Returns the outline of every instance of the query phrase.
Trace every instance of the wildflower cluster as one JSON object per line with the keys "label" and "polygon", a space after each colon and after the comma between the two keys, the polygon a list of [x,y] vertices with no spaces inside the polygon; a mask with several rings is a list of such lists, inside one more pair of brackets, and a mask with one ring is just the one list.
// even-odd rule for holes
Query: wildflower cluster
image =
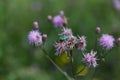
{"label": "wildflower cluster", "polygon": [[59,34],[59,40],[57,41],[55,46],[56,50],[56,55],[60,55],[62,53],[67,53],[67,51],[72,50],[73,48],[82,49],[80,50],[85,50],[86,44],[86,37],[84,36],[80,36],[82,37],[78,36],[78,37],[74,36],[71,29],[67,28],[63,28],[62,32],[63,33]]}
{"label": "wildflower cluster", "polygon": [[73,36],[71,29],[65,28],[64,27],[61,34],[59,34],[59,40],[57,41],[55,46],[56,50],[56,55],[59,55],[64,52],[66,53],[67,51],[73,49],[75,45],[76,41],[76,37]]}
{"label": "wildflower cluster", "polygon": [[[73,49],[77,49],[79,53],[80,51],[83,56],[82,60],[81,58],[82,63],[84,63],[88,68],[92,66],[94,68],[98,65],[100,64],[96,61],[103,59],[101,58],[105,58],[105,54],[101,51],[102,52],[97,52],[97,49],[91,48],[91,50],[92,51],[88,52],[87,51],[86,45],[87,46],[86,36],[83,35],[81,36],[78,35],[78,36],[73,35],[73,33],[71,29],[67,27],[67,18],[65,16],[63,11],[62,10],[59,14],[53,17],[49,15],[48,17],[48,21],[49,20],[53,23],[55,27],[61,29],[61,33],[59,34],[58,35],[58,39],[55,43],[54,45],[55,49],[55,55],[57,56],[61,56],[61,54],[68,54],[68,57],[71,57],[71,65],[73,62],[72,58],[73,59],[74,57],[72,56],[73,52],[72,54]],[[100,46],[105,50],[109,50],[113,48],[115,44],[113,43],[115,43],[115,39],[112,35],[108,34],[101,34],[103,35],[99,34],[101,33],[101,29],[100,27],[96,27],[96,35],[102,35],[101,36],[100,38],[96,37],[96,42],[98,43],[95,43],[95,47]],[[42,46],[43,42],[47,39],[47,35],[45,34],[41,34],[38,29],[38,22],[34,22],[33,24],[34,26],[33,30],[29,32],[28,36],[28,40],[30,44],[32,44],[36,46]],[[52,61],[50,57],[49,58],[47,54],[47,57],[56,67],[59,70],[66,76],[66,72],[65,75],[60,68],[58,68],[58,66],[53,62],[55,61]],[[119,45],[120,43],[120,38],[119,37],[116,41]],[[45,53],[48,51],[43,50],[44,53],[45,51]],[[102,56],[100,55],[97,54],[102,54]],[[68,75],[67,76],[68,78]]]}

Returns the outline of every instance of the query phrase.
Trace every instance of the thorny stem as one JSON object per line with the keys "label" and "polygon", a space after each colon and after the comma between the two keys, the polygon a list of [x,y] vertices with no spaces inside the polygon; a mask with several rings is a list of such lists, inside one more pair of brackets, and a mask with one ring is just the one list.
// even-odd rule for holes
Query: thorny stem
{"label": "thorny stem", "polygon": [[57,65],[56,64],[49,56],[45,49],[43,48],[40,49],[46,54],[44,55],[56,68],[69,80],[75,80],[72,78],[64,71]]}
{"label": "thorny stem", "polygon": [[72,72],[72,74],[75,80],[77,80],[77,76],[76,78],[74,71],[75,73],[73,63],[73,59],[72,50],[70,50],[70,61]]}

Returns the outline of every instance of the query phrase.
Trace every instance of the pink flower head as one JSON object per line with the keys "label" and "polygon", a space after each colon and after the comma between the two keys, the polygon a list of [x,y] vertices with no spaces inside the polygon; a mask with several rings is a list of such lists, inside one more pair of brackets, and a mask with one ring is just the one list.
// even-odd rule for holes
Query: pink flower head
{"label": "pink flower head", "polygon": [[73,38],[73,34],[71,29],[67,28],[63,28],[62,33],[59,35],[65,35],[71,38],[72,36]]}
{"label": "pink flower head", "polygon": [[99,40],[100,44],[103,48],[110,49],[113,47],[115,39],[113,38],[114,37],[108,34],[103,34],[101,38]]}
{"label": "pink flower head", "polygon": [[33,30],[29,32],[28,37],[29,43],[34,44],[37,46],[41,45],[42,43],[42,37],[38,30]]}
{"label": "pink flower head", "polygon": [[55,56],[56,55],[60,55],[61,53],[66,51],[67,50],[66,43],[62,42],[57,42],[55,46],[56,50]]}
{"label": "pink flower head", "polygon": [[98,65],[96,61],[97,60],[96,55],[97,52],[91,51],[90,53],[84,54],[84,56],[83,61],[89,66],[93,65],[91,66],[96,67]]}
{"label": "pink flower head", "polygon": [[58,16],[53,17],[53,22],[56,27],[63,27],[64,25],[64,20],[62,16],[60,15],[56,15]]}
{"label": "pink flower head", "polygon": [[85,50],[86,44],[86,37],[84,36],[80,36],[82,37],[78,37],[78,39],[76,45],[78,48],[78,49]]}

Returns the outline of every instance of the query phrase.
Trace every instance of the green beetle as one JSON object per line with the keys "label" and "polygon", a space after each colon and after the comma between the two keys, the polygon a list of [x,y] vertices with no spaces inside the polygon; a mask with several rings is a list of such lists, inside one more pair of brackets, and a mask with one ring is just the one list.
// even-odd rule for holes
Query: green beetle
{"label": "green beetle", "polygon": [[68,36],[64,35],[60,35],[59,38],[60,41],[68,40],[70,38]]}

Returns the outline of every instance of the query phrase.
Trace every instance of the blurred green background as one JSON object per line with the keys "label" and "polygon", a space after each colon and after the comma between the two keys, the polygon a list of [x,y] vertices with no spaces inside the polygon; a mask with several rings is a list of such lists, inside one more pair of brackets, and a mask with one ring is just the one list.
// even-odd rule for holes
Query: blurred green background
{"label": "blurred green background", "polygon": [[[93,48],[93,44],[95,40],[95,28],[96,26],[100,26],[102,30],[102,33],[108,33],[113,34],[115,38],[120,37],[120,11],[116,10],[113,5],[112,0],[0,0],[0,80],[67,80],[48,60],[39,54],[43,53],[42,52],[39,48],[35,48],[29,45],[28,41],[27,40],[27,36],[30,30],[32,30],[33,26],[33,21],[38,21],[39,23],[39,28],[41,32],[41,33],[45,33],[48,34],[48,39],[50,39],[46,41],[46,50],[51,53],[48,54],[62,67],[64,67],[64,63],[68,62],[67,61],[61,58],[56,59],[56,56],[54,56],[55,50],[50,46],[53,46],[55,42],[58,32],[54,27],[52,23],[51,23],[47,20],[47,16],[50,14],[54,16],[54,15],[58,14],[60,10],[64,11],[66,16],[68,19],[68,25],[73,31],[74,35],[86,35],[87,39],[87,50],[89,51]],[[120,47],[116,47],[111,50],[106,58],[106,62],[101,65],[97,68],[95,76],[95,78],[91,80],[119,80],[120,80]],[[83,80],[89,80],[91,79],[89,79],[92,73],[92,71],[90,71],[91,73],[87,73],[85,78],[81,77]],[[65,69],[67,68],[69,73],[69,65],[65,65]],[[80,59],[76,62],[81,62]]]}

